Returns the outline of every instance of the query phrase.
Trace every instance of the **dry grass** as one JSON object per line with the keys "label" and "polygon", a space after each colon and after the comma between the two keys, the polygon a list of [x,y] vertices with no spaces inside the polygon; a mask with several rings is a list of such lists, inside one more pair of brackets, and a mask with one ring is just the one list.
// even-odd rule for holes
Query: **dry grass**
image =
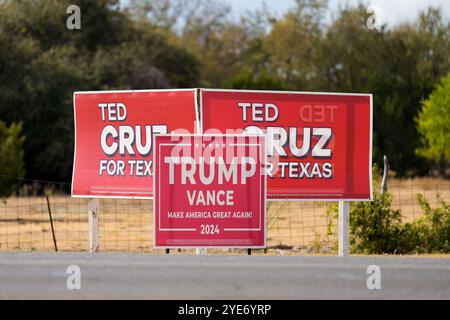
{"label": "dry grass", "polygon": [[[314,202],[270,202],[268,206],[267,227],[268,242],[270,249],[269,253],[280,254],[313,253],[322,248],[321,252],[328,253],[336,238],[336,231],[334,227],[332,236],[326,237],[327,227],[327,220],[325,216],[326,204]],[[100,231],[101,251],[152,252],[152,200],[118,200],[100,200]],[[11,197],[4,203],[0,202],[0,250],[54,250],[47,206],[46,197]],[[50,201],[58,248],[64,251],[85,251],[88,247],[87,199],[77,199],[61,196],[50,196]],[[393,206],[402,209],[406,222],[421,216],[421,210],[416,201],[416,194],[423,193],[432,204],[436,204],[436,194],[439,194],[450,203],[450,182],[446,180],[425,178],[412,180],[389,180],[389,190],[394,197]],[[217,252],[229,252],[220,250]]]}

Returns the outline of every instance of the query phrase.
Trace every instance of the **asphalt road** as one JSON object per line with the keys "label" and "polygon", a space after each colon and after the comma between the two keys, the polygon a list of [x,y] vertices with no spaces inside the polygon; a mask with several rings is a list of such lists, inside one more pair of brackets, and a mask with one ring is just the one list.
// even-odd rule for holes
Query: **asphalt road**
{"label": "asphalt road", "polygon": [[[450,259],[438,259],[387,257],[352,257],[346,258],[328,257],[220,255],[104,254],[93,255],[80,253],[0,253],[0,299],[200,299],[450,299]],[[369,290],[366,283],[369,276],[366,269],[370,265],[376,265],[380,267],[381,290]],[[79,265],[81,290],[69,290],[66,283],[69,276],[66,272],[70,265]]]}

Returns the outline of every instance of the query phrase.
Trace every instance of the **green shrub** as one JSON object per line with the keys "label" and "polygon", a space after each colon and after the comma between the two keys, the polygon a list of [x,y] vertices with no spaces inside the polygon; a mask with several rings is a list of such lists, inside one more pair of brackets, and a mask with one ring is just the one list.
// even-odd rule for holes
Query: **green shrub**
{"label": "green shrub", "polygon": [[423,215],[411,224],[410,228],[415,234],[417,242],[416,251],[420,253],[450,253],[450,205],[446,203],[440,195],[437,196],[438,204],[437,208],[432,208],[430,204],[422,194],[418,194],[417,199],[423,211]]}
{"label": "green shrub", "polygon": [[405,251],[403,240],[402,215],[400,210],[395,210],[391,208],[392,196],[388,193],[374,195],[374,200],[370,202],[360,202],[356,203],[351,207],[350,214],[350,244],[353,253],[365,253],[369,254],[392,253],[400,253]]}
{"label": "green shrub", "polygon": [[[438,206],[434,209],[422,194],[417,194],[417,200],[423,210],[423,216],[410,223],[403,223],[401,210],[391,209],[392,197],[389,193],[380,194],[375,192],[373,201],[352,203],[350,210],[350,244],[352,253],[377,254],[399,254],[422,253],[450,253],[450,206],[441,196],[437,195]],[[337,221],[338,215],[338,206],[334,204],[329,206],[326,215],[332,221]]]}

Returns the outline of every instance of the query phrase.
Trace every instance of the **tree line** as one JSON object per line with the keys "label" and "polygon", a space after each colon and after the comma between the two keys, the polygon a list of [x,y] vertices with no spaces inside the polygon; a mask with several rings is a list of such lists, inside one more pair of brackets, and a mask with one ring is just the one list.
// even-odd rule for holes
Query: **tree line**
{"label": "tree line", "polygon": [[[439,153],[427,152],[431,140],[425,137],[423,127],[436,128],[420,117],[423,104],[450,70],[450,25],[439,8],[430,8],[420,13],[415,21],[376,29],[366,27],[369,16],[365,5],[343,6],[330,18],[327,0],[295,0],[291,9],[282,16],[274,16],[266,7],[235,17],[228,6],[216,0],[131,0],[126,2],[114,0],[0,0],[0,138],[0,150],[5,141],[9,141],[8,150],[15,146],[16,152],[0,153],[0,181],[3,185],[13,183],[5,179],[8,175],[47,180],[70,182],[73,157],[73,125],[72,92],[84,90],[138,89],[200,87],[374,93],[374,161],[381,164],[383,155],[387,154],[392,169],[401,177],[427,174],[448,164],[448,151]],[[67,7],[74,4],[81,8],[81,30],[67,30]],[[442,140],[442,132],[437,132],[438,140]]]}

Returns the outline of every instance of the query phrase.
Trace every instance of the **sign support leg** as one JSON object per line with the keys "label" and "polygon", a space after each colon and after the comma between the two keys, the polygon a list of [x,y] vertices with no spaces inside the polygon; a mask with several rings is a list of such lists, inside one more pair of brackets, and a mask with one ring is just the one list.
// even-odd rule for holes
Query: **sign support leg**
{"label": "sign support leg", "polygon": [[89,249],[90,253],[94,253],[98,252],[99,247],[100,243],[99,242],[99,200],[97,199],[90,198],[88,202],[88,210],[89,232]]}
{"label": "sign support leg", "polygon": [[206,255],[207,253],[207,248],[196,248],[196,254],[199,255]]}
{"label": "sign support leg", "polygon": [[349,215],[350,203],[347,201],[339,201],[339,205],[338,238],[338,257],[344,257],[348,256],[349,252]]}

